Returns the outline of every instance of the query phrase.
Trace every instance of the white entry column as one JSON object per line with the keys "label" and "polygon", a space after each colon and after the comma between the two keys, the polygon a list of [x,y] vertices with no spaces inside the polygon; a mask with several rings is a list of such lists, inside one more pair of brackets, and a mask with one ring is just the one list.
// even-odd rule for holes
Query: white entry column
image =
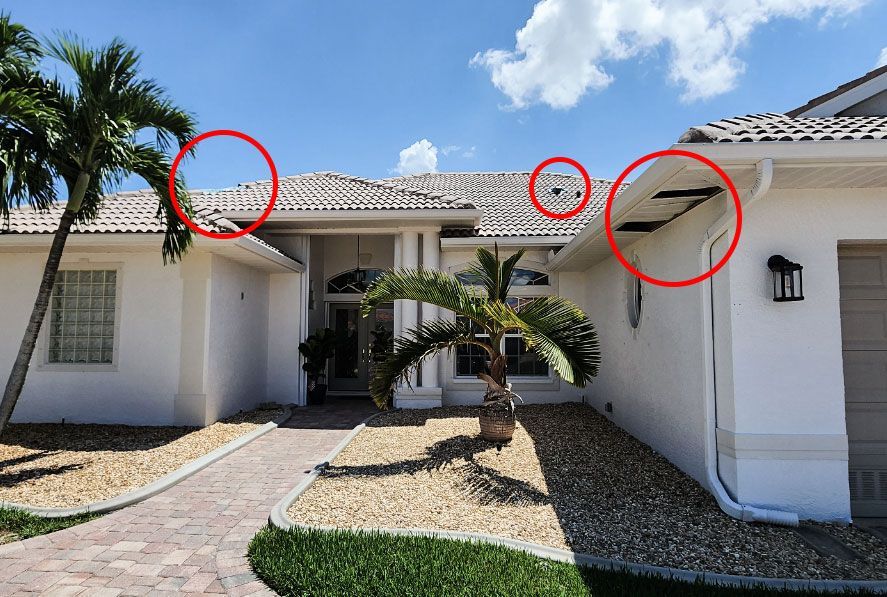
{"label": "white entry column", "polygon": [[[435,369],[430,375],[435,382],[435,387],[426,387],[427,382],[426,378],[427,370],[423,368],[423,386],[418,388],[415,373],[410,379],[410,384],[397,388],[395,395],[395,406],[402,408],[429,408],[441,405],[441,391],[436,382],[437,377]],[[419,232],[405,230],[400,233],[400,265],[405,268],[416,269],[419,265]],[[400,300],[395,306],[395,318],[400,321],[401,335],[408,329],[416,328],[419,322],[419,304],[415,301]],[[426,261],[428,252],[423,260],[423,266],[427,268]],[[435,243],[434,255],[439,249],[439,245]],[[424,250],[427,245],[422,245]]]}
{"label": "white entry column", "polygon": [[[423,232],[422,258],[424,270],[440,270],[440,249],[439,232],[435,231]],[[422,367],[422,375],[421,384],[423,388],[439,388],[439,358],[435,356],[425,362]],[[435,305],[422,303],[422,321],[431,321],[439,318],[439,308]]]}
{"label": "white entry column", "polygon": [[[414,269],[418,268],[419,253],[419,237],[418,232],[410,231],[404,231],[401,235],[401,266],[410,269]],[[410,300],[403,300],[401,303],[401,333],[405,333],[408,329],[414,329],[418,323],[418,302]],[[409,378],[412,385],[416,384],[415,373]]]}

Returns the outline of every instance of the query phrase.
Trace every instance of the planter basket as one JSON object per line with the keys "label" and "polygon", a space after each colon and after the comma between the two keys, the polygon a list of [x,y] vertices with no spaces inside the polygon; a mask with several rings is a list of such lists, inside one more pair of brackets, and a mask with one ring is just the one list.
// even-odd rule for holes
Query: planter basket
{"label": "planter basket", "polygon": [[512,438],[516,425],[514,411],[508,404],[499,403],[494,405],[486,406],[482,407],[479,419],[482,438],[488,441],[494,442],[499,444],[509,442]]}

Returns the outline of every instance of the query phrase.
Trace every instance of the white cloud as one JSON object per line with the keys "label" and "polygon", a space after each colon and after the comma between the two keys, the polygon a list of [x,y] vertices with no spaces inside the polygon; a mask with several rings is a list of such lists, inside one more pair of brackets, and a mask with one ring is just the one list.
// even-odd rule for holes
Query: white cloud
{"label": "white cloud", "polygon": [[434,146],[431,142],[423,138],[410,146],[400,151],[398,164],[393,171],[401,175],[406,175],[427,172],[436,172],[438,160],[438,148]]}
{"label": "white cloud", "polygon": [[447,156],[452,153],[459,151],[461,148],[461,146],[455,145],[448,145],[440,149],[441,153],[445,156]]}
{"label": "white cloud", "polygon": [[461,157],[463,158],[470,159],[475,157],[476,153],[476,146],[471,146],[471,147],[462,152]]}
{"label": "white cloud", "polygon": [[883,66],[887,65],[887,47],[884,47],[881,51],[875,68],[879,68]]}
{"label": "white cloud", "polygon": [[516,34],[515,50],[492,49],[475,54],[469,64],[488,68],[493,84],[511,100],[511,108],[520,109],[538,102],[560,110],[574,107],[586,92],[605,89],[615,80],[604,68],[603,63],[642,57],[664,47],[668,52],[668,79],[682,89],[681,99],[686,102],[710,98],[733,89],[746,66],[736,55],[739,48],[748,41],[754,29],[776,18],[806,19],[819,14],[821,24],[835,16],[851,13],[869,0],[541,0],[535,5],[532,16]]}

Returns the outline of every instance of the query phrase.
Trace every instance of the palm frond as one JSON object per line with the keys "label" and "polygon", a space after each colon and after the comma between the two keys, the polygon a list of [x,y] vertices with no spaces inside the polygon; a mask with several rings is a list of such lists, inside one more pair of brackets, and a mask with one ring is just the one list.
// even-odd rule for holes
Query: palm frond
{"label": "palm frond", "polygon": [[130,85],[120,94],[121,112],[125,113],[134,130],[151,129],[155,132],[157,148],[165,152],[175,145],[179,150],[198,134],[196,124],[193,116],[173,103],[169,98],[165,97],[165,90],[152,80],[141,80]]}
{"label": "palm frond", "polygon": [[361,314],[366,316],[379,305],[397,300],[413,300],[438,306],[470,319],[484,328],[487,324],[483,307],[484,298],[472,289],[468,288],[454,277],[436,270],[416,269],[398,269],[386,272],[375,281],[367,290],[361,303]]}
{"label": "palm frond", "polygon": [[33,65],[42,54],[42,49],[36,38],[24,25],[12,22],[9,12],[0,12],[0,65],[6,65],[14,63],[25,65]]}
{"label": "palm frond", "polygon": [[514,323],[520,322],[520,328],[526,343],[567,382],[578,387],[584,387],[589,380],[597,375],[601,359],[599,341],[593,325],[582,310],[572,302],[558,296],[547,296],[535,300],[523,307],[520,311],[514,312]]}
{"label": "palm frond", "polygon": [[370,392],[373,399],[380,408],[385,408],[392,392],[399,383],[408,383],[410,373],[428,358],[444,350],[451,350],[459,345],[474,344],[493,354],[491,347],[473,336],[469,325],[461,322],[446,320],[434,320],[423,323],[419,328],[407,330],[403,336],[395,339],[393,352],[378,366],[370,383]]}
{"label": "palm frond", "polygon": [[[164,262],[174,263],[183,256],[193,242],[193,234],[190,228],[180,219],[173,206],[168,187],[168,182],[171,163],[167,156],[161,151],[150,145],[138,144],[133,147],[131,158],[130,170],[144,179],[160,198],[157,215],[162,219],[166,226],[165,236],[162,251]],[[176,183],[176,197],[182,210],[189,218],[193,218],[193,212],[187,190],[182,179],[177,176]]]}
{"label": "palm frond", "polygon": [[512,276],[515,266],[525,253],[525,249],[521,249],[504,261],[499,261],[499,251],[497,243],[492,252],[483,247],[478,247],[476,254],[477,263],[471,266],[468,270],[471,276],[479,280],[486,291],[490,301],[505,301],[511,288]]}
{"label": "palm frond", "polygon": [[23,131],[5,130],[0,137],[0,217],[8,222],[10,210],[27,204],[39,210],[48,209],[57,199],[56,190],[54,185],[55,173],[48,163],[43,159],[46,149],[42,138]]}

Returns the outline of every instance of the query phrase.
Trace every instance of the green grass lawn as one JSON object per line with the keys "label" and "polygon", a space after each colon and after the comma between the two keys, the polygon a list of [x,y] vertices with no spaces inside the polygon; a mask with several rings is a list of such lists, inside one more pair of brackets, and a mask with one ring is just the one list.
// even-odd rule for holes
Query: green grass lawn
{"label": "green grass lawn", "polygon": [[502,546],[427,537],[396,536],[364,531],[323,531],[296,529],[285,531],[267,526],[255,536],[249,547],[249,556],[255,573],[281,595],[318,596],[347,595],[402,596],[449,595],[480,596],[541,595],[550,596],[697,596],[740,597],[783,595],[810,596],[818,593],[760,589],[719,588],[621,572],[605,571],[548,560]]}
{"label": "green grass lawn", "polygon": [[44,518],[19,510],[0,508],[0,544],[7,543],[48,533],[63,529],[98,518],[99,514],[84,514],[71,517],[59,518]]}

